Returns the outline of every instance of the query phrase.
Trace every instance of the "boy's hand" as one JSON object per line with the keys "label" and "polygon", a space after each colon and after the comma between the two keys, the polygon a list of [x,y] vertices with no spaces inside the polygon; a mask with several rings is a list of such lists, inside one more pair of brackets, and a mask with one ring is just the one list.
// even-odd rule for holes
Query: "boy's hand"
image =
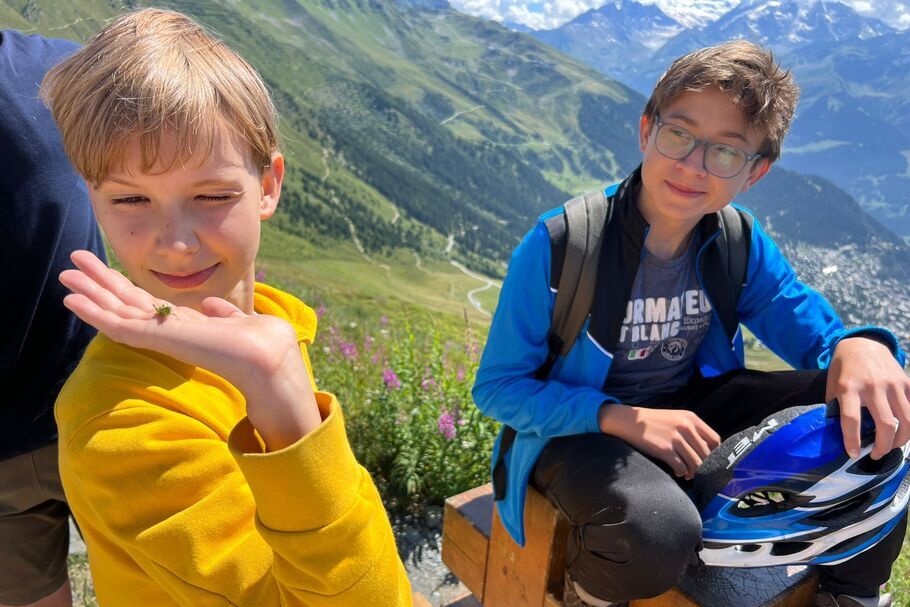
{"label": "boy's hand", "polygon": [[677,476],[691,480],[704,459],[721,443],[720,436],[693,412],[685,410],[654,409],[617,404],[604,404],[599,411],[599,425],[602,432],[619,437],[638,450],[669,465]]}
{"label": "boy's hand", "polygon": [[203,301],[202,312],[187,307],[171,306],[172,312],[163,317],[157,310],[164,303],[133,284],[119,272],[109,268],[89,251],[75,251],[71,257],[78,269],[61,272],[60,281],[73,292],[64,298],[64,304],[80,318],[117,342],[162,353],[186,363],[212,371],[234,385],[246,397],[248,417],[272,452],[294,443],[322,422],[294,330],[286,321],[267,315],[248,315],[226,300],[210,297]]}
{"label": "boy's hand", "polygon": [[873,339],[857,337],[841,340],[835,349],[829,369],[826,390],[826,398],[829,402],[836,397],[839,401],[842,428],[845,448],[852,458],[859,457],[861,442],[860,434],[861,406],[868,409],[875,423],[876,432],[875,445],[871,453],[873,459],[881,458],[894,448],[904,445],[910,438],[910,379],[905,374],[887,346]]}

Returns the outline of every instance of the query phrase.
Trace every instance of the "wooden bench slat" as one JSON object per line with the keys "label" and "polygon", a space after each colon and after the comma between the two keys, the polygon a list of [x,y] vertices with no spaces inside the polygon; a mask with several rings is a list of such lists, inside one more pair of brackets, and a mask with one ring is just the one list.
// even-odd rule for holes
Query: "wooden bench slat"
{"label": "wooden bench slat", "polygon": [[484,596],[485,578],[493,505],[492,487],[488,484],[447,499],[444,506],[442,560],[481,602]]}
{"label": "wooden bench slat", "polygon": [[560,515],[538,491],[528,488],[525,513],[526,543],[522,549],[510,538],[494,509],[493,526],[488,554],[488,562],[483,605],[491,607],[515,607],[520,604],[529,607],[542,607],[550,584],[558,584],[562,579],[565,555],[565,546],[570,524]]}
{"label": "wooden bench slat", "polygon": [[458,544],[450,540],[449,536],[444,535],[442,553],[443,562],[473,594],[481,601],[483,600],[486,568],[486,560],[481,564],[476,563],[469,555],[464,552]]}
{"label": "wooden bench slat", "polygon": [[488,539],[491,533],[492,521],[492,513],[494,506],[492,484],[488,483],[446,499],[445,506],[454,509],[467,519]]}
{"label": "wooden bench slat", "polygon": [[412,603],[413,607],[432,607],[431,603],[419,592],[414,592],[412,595]]}
{"label": "wooden bench slat", "polygon": [[657,597],[649,599],[642,599],[630,601],[630,607],[700,607],[697,603],[677,590],[674,589]]}
{"label": "wooden bench slat", "polygon": [[[464,507],[457,508],[447,502],[444,508],[443,533],[463,551],[471,561],[483,569],[486,565],[489,536],[489,531],[485,532],[477,523],[476,519],[470,518],[473,513],[469,510],[465,511]],[[492,524],[492,504],[487,513],[487,517],[491,520],[485,525],[489,528]]]}

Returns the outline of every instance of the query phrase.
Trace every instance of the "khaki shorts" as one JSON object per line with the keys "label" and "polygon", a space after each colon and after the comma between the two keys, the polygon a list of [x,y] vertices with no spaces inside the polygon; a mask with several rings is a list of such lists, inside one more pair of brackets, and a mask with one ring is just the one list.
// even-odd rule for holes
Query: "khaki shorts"
{"label": "khaki shorts", "polygon": [[66,503],[59,475],[56,444],[0,461],[0,604],[15,605],[26,605],[51,594],[62,586],[67,578],[67,560],[69,540],[68,518],[70,513]]}

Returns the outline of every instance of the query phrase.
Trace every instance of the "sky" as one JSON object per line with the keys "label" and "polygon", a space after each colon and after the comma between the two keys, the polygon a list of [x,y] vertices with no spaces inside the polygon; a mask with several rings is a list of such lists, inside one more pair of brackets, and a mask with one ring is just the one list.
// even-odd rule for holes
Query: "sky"
{"label": "sky", "polygon": [[[449,0],[456,9],[469,14],[499,21],[511,21],[523,24],[536,29],[551,29],[563,24],[589,9],[604,5],[606,0]],[[840,0],[845,4],[851,6],[861,14],[880,18],[894,27],[905,29],[910,28],[910,0]],[[718,17],[731,7],[738,4],[738,0],[640,0],[642,4],[657,4],[666,12],[672,16],[676,14],[698,12],[703,14],[712,13]]]}

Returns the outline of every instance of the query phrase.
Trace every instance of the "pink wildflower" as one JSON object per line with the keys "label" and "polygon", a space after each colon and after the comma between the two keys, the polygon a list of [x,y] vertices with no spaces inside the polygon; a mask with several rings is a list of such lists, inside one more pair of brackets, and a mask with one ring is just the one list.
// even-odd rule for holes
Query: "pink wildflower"
{"label": "pink wildflower", "polygon": [[476,341],[472,341],[465,345],[465,351],[471,361],[477,361],[479,358],[480,348],[479,350],[479,345]]}
{"label": "pink wildflower", "polygon": [[340,341],[338,347],[340,351],[345,358],[349,360],[355,360],[358,355],[357,347],[355,343],[351,342]]}
{"label": "pink wildflower", "polygon": [[393,370],[388,368],[383,371],[383,380],[385,384],[387,389],[392,390],[396,390],[401,388],[401,384],[400,380]]}
{"label": "pink wildflower", "polygon": [[321,320],[321,318],[325,315],[326,311],[326,309],[325,305],[321,303],[317,308],[315,312],[316,312],[317,320]]}
{"label": "pink wildflower", "polygon": [[443,435],[446,440],[452,440],[456,438],[455,418],[447,411],[445,409],[438,419],[437,426],[438,432]]}

